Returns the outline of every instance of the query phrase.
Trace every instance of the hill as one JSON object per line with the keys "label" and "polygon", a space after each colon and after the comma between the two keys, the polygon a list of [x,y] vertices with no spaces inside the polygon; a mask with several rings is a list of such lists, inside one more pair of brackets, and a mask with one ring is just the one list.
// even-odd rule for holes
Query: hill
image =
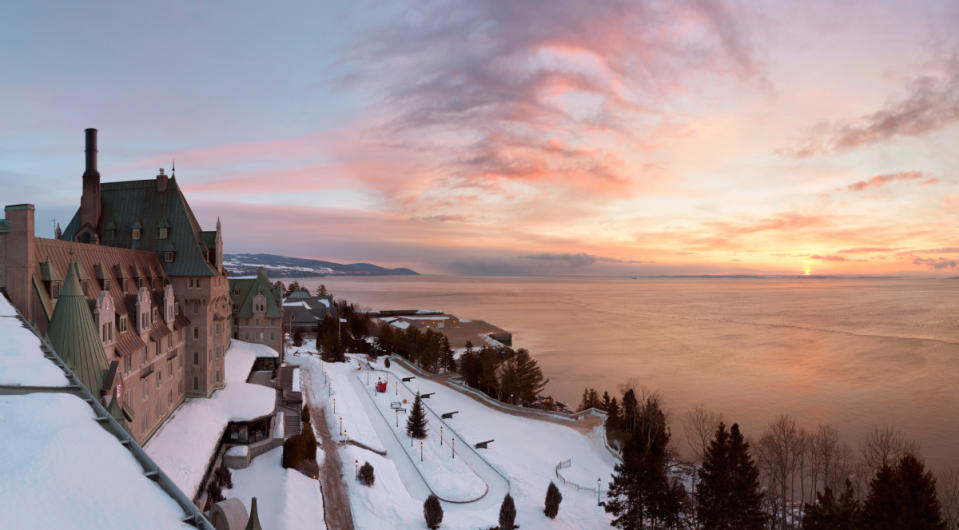
{"label": "hill", "polygon": [[259,267],[263,267],[270,277],[337,276],[410,275],[418,275],[418,273],[408,268],[398,268],[390,269],[367,263],[342,264],[333,262],[312,259],[291,257],[268,254],[225,254],[223,260],[224,266],[232,276],[241,276],[254,275]]}

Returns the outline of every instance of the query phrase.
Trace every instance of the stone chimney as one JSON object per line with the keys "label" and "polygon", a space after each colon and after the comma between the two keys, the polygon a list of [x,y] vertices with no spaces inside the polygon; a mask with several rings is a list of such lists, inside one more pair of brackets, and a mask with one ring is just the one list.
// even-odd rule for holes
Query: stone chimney
{"label": "stone chimney", "polygon": [[97,129],[88,127],[85,131],[85,143],[86,167],[82,177],[83,183],[80,212],[80,229],[77,233],[84,232],[84,228],[88,229],[86,233],[95,237],[98,232],[101,211],[100,188],[100,175],[97,169]]}
{"label": "stone chimney", "polygon": [[165,173],[163,168],[159,168],[159,173],[156,178],[157,188],[157,192],[162,192],[166,191],[168,184],[168,177]]}

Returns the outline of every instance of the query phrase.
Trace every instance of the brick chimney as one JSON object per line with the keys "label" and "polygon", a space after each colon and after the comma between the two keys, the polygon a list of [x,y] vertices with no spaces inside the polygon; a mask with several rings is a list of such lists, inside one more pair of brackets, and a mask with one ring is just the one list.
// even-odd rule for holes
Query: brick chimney
{"label": "brick chimney", "polygon": [[163,168],[159,168],[159,173],[156,178],[157,190],[158,192],[162,192],[166,191],[168,184],[168,177],[165,173]]}
{"label": "brick chimney", "polygon": [[85,227],[89,229],[87,233],[95,237],[98,232],[101,211],[100,188],[100,175],[97,169],[97,129],[89,128],[85,130],[85,143],[86,167],[82,178],[83,182],[80,212],[80,234]]}
{"label": "brick chimney", "polygon": [[35,253],[34,204],[18,204],[5,206],[6,221],[0,229],[0,257],[0,267],[5,267],[5,276],[0,276],[0,287],[4,287],[12,303],[29,320],[33,322],[32,299],[30,288],[30,281],[36,262]]}

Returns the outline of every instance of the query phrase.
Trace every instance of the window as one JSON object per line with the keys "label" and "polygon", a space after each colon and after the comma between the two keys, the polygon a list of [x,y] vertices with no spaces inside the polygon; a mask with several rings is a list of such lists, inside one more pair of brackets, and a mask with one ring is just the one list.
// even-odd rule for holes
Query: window
{"label": "window", "polygon": [[52,299],[58,299],[61,286],[61,282],[57,281],[52,281],[50,287],[50,295]]}
{"label": "window", "polygon": [[141,326],[140,324],[141,331],[147,329],[149,326],[147,318],[147,313],[142,313],[141,316]]}
{"label": "window", "polygon": [[217,370],[216,373],[216,381],[219,382],[220,382],[221,378],[221,374],[220,370]]}
{"label": "window", "polygon": [[193,357],[193,363],[194,365],[198,365],[199,363],[199,357],[198,352],[195,351]]}
{"label": "window", "polygon": [[193,390],[197,390],[198,388],[198,379],[199,378],[195,377],[193,379]]}
{"label": "window", "polygon": [[120,317],[119,324],[119,330],[121,333],[126,331],[127,329],[127,315],[126,317],[125,315]]}
{"label": "window", "polygon": [[149,396],[149,376],[142,381],[141,388],[142,386],[142,397],[145,401]]}
{"label": "window", "polygon": [[152,323],[156,323],[158,319],[158,310],[155,306],[152,310]]}
{"label": "window", "polygon": [[161,239],[167,239],[168,235],[169,229],[165,227],[160,227],[158,233],[158,238]]}
{"label": "window", "polygon": [[158,369],[157,373],[156,384],[157,388],[159,388],[161,384],[162,380],[162,367]]}
{"label": "window", "polygon": [[105,290],[109,290],[111,285],[111,283],[110,279],[104,279],[103,282],[104,287],[102,288]]}
{"label": "window", "polygon": [[124,370],[126,372],[130,372],[132,368],[132,355],[127,355],[125,358],[124,363],[125,367]]}
{"label": "window", "polygon": [[167,345],[168,349],[172,349],[173,345],[173,334],[169,334],[171,335],[168,335]]}
{"label": "window", "polygon": [[175,252],[173,251],[164,251],[163,254],[164,261],[168,263],[175,261]]}
{"label": "window", "polygon": [[193,338],[194,340],[198,340],[199,338],[199,331],[198,327],[194,327],[193,330]]}
{"label": "window", "polygon": [[194,301],[193,304],[193,314],[198,314],[199,312],[199,303],[198,301]]}
{"label": "window", "polygon": [[173,366],[172,359],[168,359],[167,366],[168,364],[168,370],[171,375],[173,375]]}
{"label": "window", "polygon": [[238,306],[237,304],[233,304],[233,311],[234,313],[238,312]]}
{"label": "window", "polygon": [[136,229],[132,229],[132,239],[135,240],[139,240],[141,235],[141,231],[142,230],[134,228]]}

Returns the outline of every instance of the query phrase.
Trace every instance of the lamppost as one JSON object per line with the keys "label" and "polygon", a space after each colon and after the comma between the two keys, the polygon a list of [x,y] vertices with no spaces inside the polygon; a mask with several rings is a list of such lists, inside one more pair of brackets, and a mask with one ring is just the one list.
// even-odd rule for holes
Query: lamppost
{"label": "lamppost", "polygon": [[341,441],[348,440],[348,431],[344,429],[343,432],[343,436]]}
{"label": "lamppost", "polygon": [[334,398],[332,398],[333,408],[333,412],[335,415],[336,411],[336,399]]}
{"label": "lamppost", "polygon": [[355,470],[355,479],[358,480],[358,460],[357,458],[354,462]]}
{"label": "lamppost", "polygon": [[443,444],[443,427],[441,424],[440,429],[440,437],[441,447]]}
{"label": "lamppost", "polygon": [[455,459],[455,437],[451,437],[451,451],[452,459]]}
{"label": "lamppost", "polygon": [[395,409],[396,422],[396,426],[398,429],[398,419],[399,409]]}
{"label": "lamppost", "polygon": [[343,433],[343,428],[342,424],[343,422],[343,418],[341,417],[339,418],[340,430],[340,434],[342,437]]}
{"label": "lamppost", "polygon": [[597,478],[597,506],[601,506],[600,498],[601,486],[601,478]]}
{"label": "lamppost", "polygon": [[424,445],[422,441],[420,442],[421,456],[421,462],[423,462],[423,447]]}

